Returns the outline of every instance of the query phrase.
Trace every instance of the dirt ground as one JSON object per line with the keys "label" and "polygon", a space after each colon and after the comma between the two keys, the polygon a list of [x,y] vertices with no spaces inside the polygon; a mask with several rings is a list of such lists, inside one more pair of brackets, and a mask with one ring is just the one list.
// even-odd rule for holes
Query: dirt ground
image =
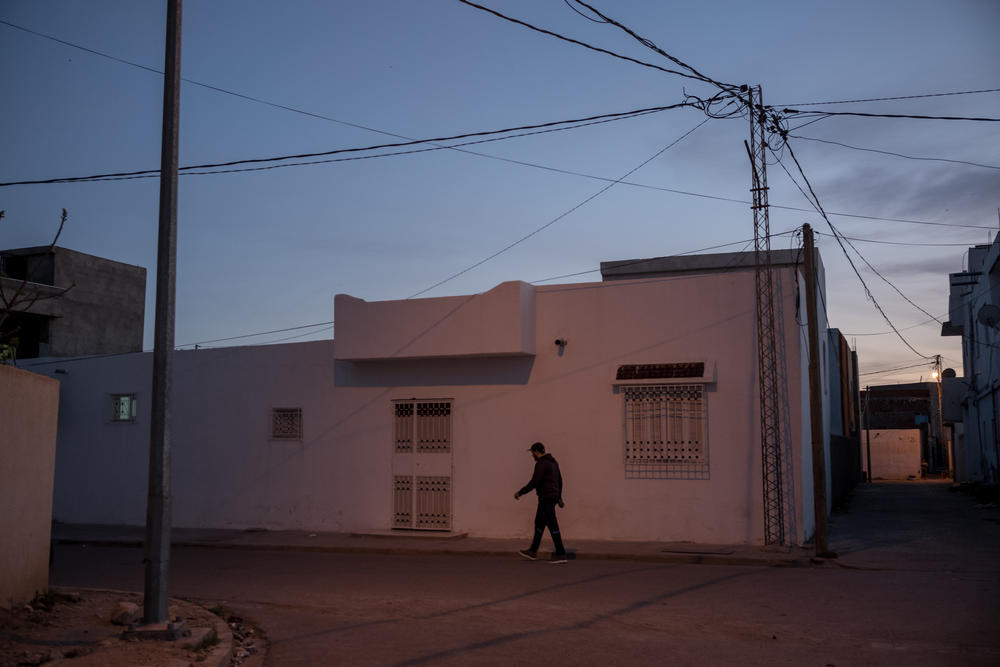
{"label": "dirt ground", "polygon": [[[92,667],[108,665],[141,665],[179,667],[184,665],[204,663],[219,642],[214,631],[223,620],[200,606],[171,599],[169,618],[181,617],[193,631],[193,639],[172,641],[121,639],[124,627],[110,623],[111,613],[118,602],[130,602],[142,607],[141,595],[121,592],[61,589],[46,592],[27,605],[21,605],[10,609],[0,608],[0,667],[16,667],[46,664],[68,664],[74,667]],[[210,629],[214,630],[200,639],[198,629]]]}

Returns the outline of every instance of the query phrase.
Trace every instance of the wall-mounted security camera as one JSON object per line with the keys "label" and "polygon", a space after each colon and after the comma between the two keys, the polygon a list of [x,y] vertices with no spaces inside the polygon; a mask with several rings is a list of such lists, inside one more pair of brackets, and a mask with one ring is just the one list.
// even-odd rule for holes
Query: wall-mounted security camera
{"label": "wall-mounted security camera", "polygon": [[558,338],[553,343],[557,346],[562,347],[566,346],[567,342],[566,339]]}

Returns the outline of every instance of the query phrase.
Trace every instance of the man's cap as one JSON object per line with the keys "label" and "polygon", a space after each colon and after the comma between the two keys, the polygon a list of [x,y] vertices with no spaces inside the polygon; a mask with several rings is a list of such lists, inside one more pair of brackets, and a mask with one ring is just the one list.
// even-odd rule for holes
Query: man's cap
{"label": "man's cap", "polygon": [[536,442],[529,447],[529,451],[536,452],[543,454],[545,453],[545,449],[544,445],[540,442]]}

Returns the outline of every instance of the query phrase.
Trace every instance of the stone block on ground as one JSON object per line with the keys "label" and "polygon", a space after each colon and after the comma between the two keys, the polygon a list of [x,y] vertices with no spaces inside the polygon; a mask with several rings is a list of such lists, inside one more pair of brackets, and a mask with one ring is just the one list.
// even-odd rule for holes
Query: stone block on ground
{"label": "stone block on ground", "polygon": [[120,600],[111,611],[110,618],[111,623],[117,625],[127,626],[138,621],[141,615],[141,612],[137,604]]}

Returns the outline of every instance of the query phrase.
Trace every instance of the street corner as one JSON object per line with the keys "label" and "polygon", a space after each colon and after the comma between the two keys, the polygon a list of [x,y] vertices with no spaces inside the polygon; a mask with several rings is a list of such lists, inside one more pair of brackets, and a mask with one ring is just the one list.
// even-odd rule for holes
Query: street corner
{"label": "street corner", "polygon": [[141,614],[142,597],[139,593],[101,589],[69,588],[53,588],[40,593],[29,603],[0,610],[0,665],[37,665],[58,660],[73,659],[75,664],[84,667],[103,665],[199,664],[208,667],[223,667],[230,664],[233,653],[233,635],[226,621],[198,604],[186,600],[170,599],[169,618],[181,621],[189,631],[176,640],[140,639],[142,626],[136,625]]}

